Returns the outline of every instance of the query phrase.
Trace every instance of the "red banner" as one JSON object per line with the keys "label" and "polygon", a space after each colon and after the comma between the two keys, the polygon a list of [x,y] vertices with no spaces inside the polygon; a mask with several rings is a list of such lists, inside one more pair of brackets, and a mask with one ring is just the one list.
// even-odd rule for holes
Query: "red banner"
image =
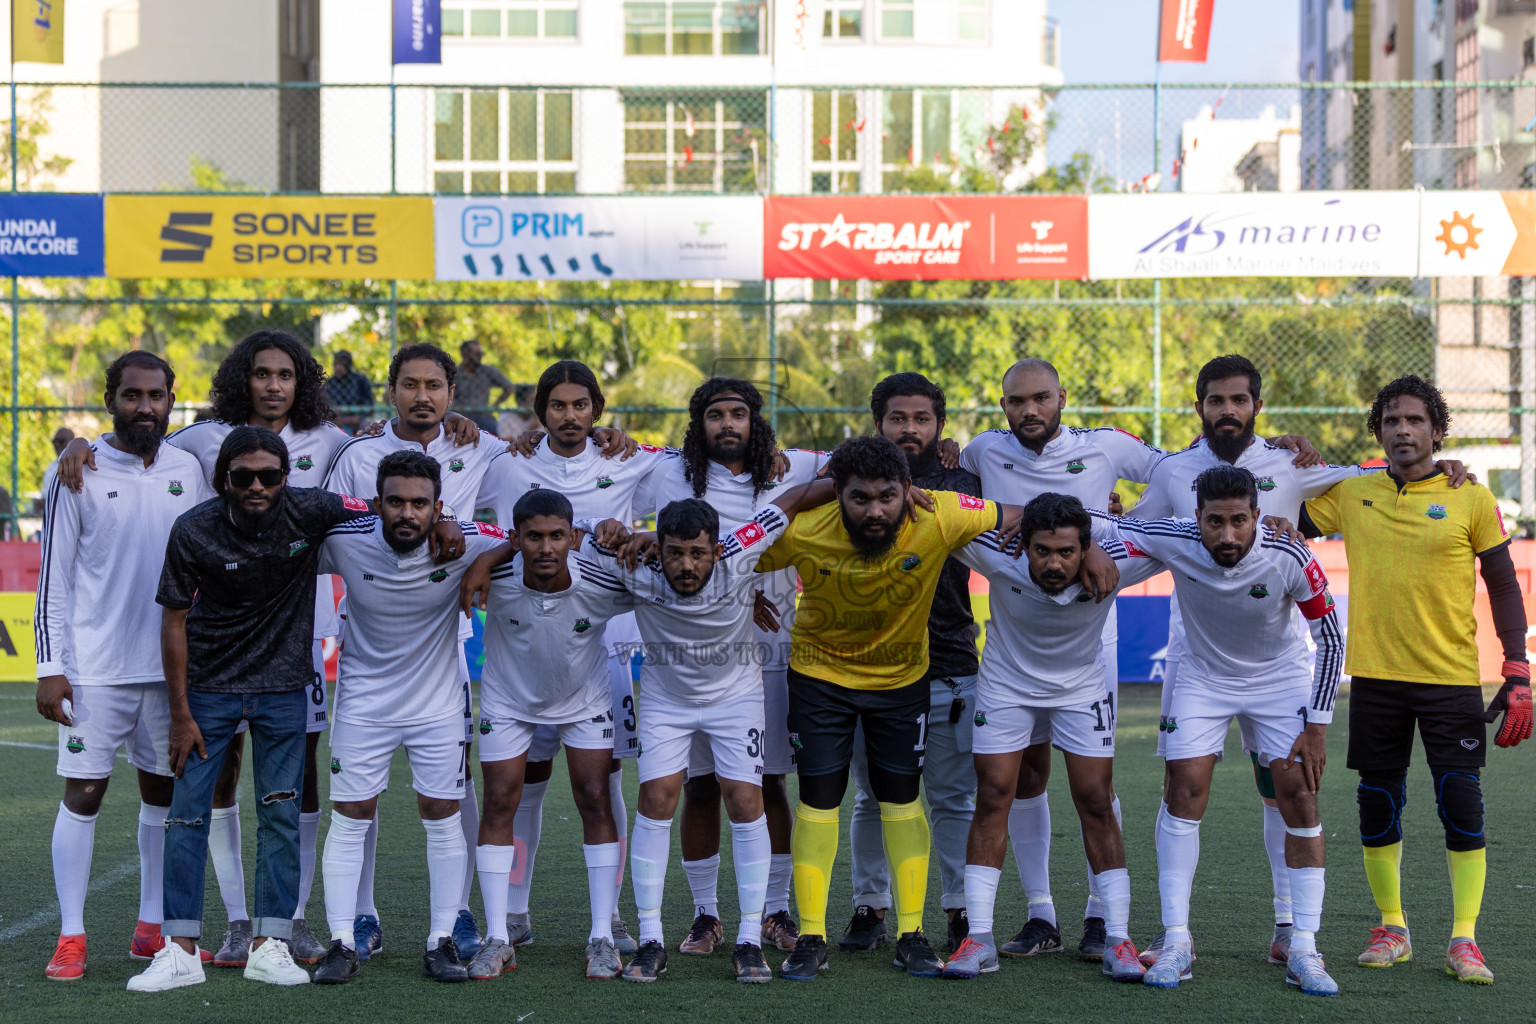
{"label": "red banner", "polygon": [[828,196],[765,199],[764,268],[766,278],[961,280],[1004,279],[1077,279],[1087,276],[1087,201],[1085,196]]}
{"label": "red banner", "polygon": [[1212,17],[1215,0],[1161,0],[1158,60],[1164,62],[1206,62]]}

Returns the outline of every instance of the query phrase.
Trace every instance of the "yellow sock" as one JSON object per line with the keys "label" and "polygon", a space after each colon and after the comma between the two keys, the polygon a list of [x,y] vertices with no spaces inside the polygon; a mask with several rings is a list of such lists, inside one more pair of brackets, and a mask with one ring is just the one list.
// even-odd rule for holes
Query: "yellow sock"
{"label": "yellow sock", "polygon": [[1401,904],[1400,866],[1402,853],[1402,842],[1387,846],[1373,847],[1363,847],[1365,872],[1375,901],[1381,913],[1383,926],[1407,927]]}
{"label": "yellow sock", "polygon": [[825,921],[830,878],[839,844],[840,812],[838,808],[822,809],[810,807],[802,802],[796,807],[796,821],[791,844],[794,883],[801,934],[827,937]]}
{"label": "yellow sock", "polygon": [[880,803],[885,848],[892,867],[892,886],[898,917],[898,935],[921,930],[929,871],[930,851],[930,829],[920,801],[905,804]]}
{"label": "yellow sock", "polygon": [[1453,926],[1451,934],[1453,938],[1465,938],[1475,940],[1475,929],[1484,891],[1486,872],[1486,849],[1467,851],[1446,851],[1453,896]]}

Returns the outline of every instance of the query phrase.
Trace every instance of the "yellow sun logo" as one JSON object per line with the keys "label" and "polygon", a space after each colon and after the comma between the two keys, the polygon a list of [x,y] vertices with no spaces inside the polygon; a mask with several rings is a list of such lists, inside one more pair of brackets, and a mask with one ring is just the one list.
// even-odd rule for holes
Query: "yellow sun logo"
{"label": "yellow sun logo", "polygon": [[[1436,240],[1443,243],[1446,247],[1444,255],[1448,256],[1454,251],[1460,258],[1465,259],[1467,249],[1479,249],[1476,239],[1484,230],[1473,225],[1473,214],[1463,217],[1459,211],[1454,211],[1451,221],[1440,221],[1443,230]],[[1461,241],[1457,240],[1457,228],[1461,229]]]}

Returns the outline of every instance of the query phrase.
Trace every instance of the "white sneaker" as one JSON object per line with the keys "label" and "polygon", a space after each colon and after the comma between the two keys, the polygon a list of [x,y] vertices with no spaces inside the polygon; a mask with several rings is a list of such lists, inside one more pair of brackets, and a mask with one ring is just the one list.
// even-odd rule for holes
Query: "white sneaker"
{"label": "white sneaker", "polygon": [[296,964],[285,940],[269,937],[258,947],[252,948],[244,970],[244,978],[282,986],[289,986],[309,984],[311,980],[309,974]]}
{"label": "white sneaker", "polygon": [[131,992],[159,992],[203,983],[205,979],[200,953],[184,951],[176,942],[167,940],[162,948],[155,953],[148,968],[127,981],[127,990]]}

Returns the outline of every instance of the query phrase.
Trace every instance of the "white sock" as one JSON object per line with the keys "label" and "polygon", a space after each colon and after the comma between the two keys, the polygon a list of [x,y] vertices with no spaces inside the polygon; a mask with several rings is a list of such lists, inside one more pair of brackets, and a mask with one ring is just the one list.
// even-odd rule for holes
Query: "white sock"
{"label": "white sock", "polygon": [[[465,779],[465,791],[459,802],[461,819],[466,851],[474,851],[478,844],[479,820],[475,789],[472,777]],[[477,865],[475,856],[466,855],[466,868],[461,890],[460,910],[472,911],[470,901],[473,885],[477,872]]]}
{"label": "white sock", "polygon": [[629,829],[628,825],[627,808],[624,797],[623,773],[621,768],[609,774],[609,790],[610,802],[620,848],[620,857],[615,874],[614,916],[617,916],[617,908],[622,896],[622,887],[624,876],[625,853],[628,847]]}
{"label": "white sock", "polygon": [[965,869],[965,886],[966,910],[969,921],[970,935],[974,938],[981,936],[996,945],[992,937],[994,927],[995,905],[1002,869],[967,863]]}
{"label": "white sock", "polygon": [[638,912],[641,931],[640,942],[664,941],[660,916],[670,845],[671,820],[657,821],[637,813],[630,854],[632,885]]}
{"label": "white sock", "polygon": [[784,854],[771,854],[769,879],[765,907],[765,915],[770,915],[782,911],[788,912],[793,869],[793,854]]}
{"label": "white sock", "polygon": [[1286,826],[1278,808],[1264,802],[1263,809],[1265,846],[1270,866],[1274,898],[1273,904],[1276,925],[1293,924],[1291,876],[1287,867],[1285,857]]}
{"label": "white sock", "polygon": [[321,858],[321,869],[324,881],[324,903],[332,941],[339,940],[349,949],[356,949],[353,927],[359,908],[358,902],[359,880],[364,866],[367,835],[370,829],[371,820],[349,818],[333,811]]}
{"label": "white sock", "polygon": [[229,807],[212,809],[209,836],[209,856],[212,861],[222,900],[226,910],[226,918],[229,922],[250,920],[250,916],[247,908],[244,883],[239,806],[237,802]]}
{"label": "white sock", "polygon": [[311,896],[316,866],[317,844],[322,812],[301,812],[299,816],[300,851],[300,871],[299,886],[294,919],[298,921],[307,917],[307,905]]}
{"label": "white sock", "polygon": [[356,914],[371,916],[377,919],[378,915],[374,900],[374,883],[378,834],[378,825],[376,815],[369,823],[364,842],[362,868],[359,876],[356,897]]}
{"label": "white sock", "polygon": [[1168,934],[1166,942],[1175,942],[1175,933],[1181,933],[1187,942],[1190,897],[1194,875],[1198,863],[1200,844],[1199,835],[1200,821],[1178,818],[1170,813],[1163,814],[1157,835],[1156,845],[1163,924]]}
{"label": "white sock", "polygon": [[70,811],[61,801],[52,836],[52,858],[56,890],[62,918],[60,935],[84,934],[83,911],[91,867],[97,815],[83,816]]}
{"label": "white sock", "polygon": [[1292,948],[1296,949],[1295,942],[1298,935],[1305,933],[1311,937],[1315,949],[1315,935],[1319,928],[1325,888],[1324,868],[1320,867],[1305,868],[1288,868],[1293,914]]}
{"label": "white sock", "polygon": [[141,886],[138,919],[148,923],[163,923],[163,903],[162,899],[164,846],[166,837],[165,821],[169,811],[168,807],[152,805],[141,801],[138,822],[138,846],[140,857]]}
{"label": "white sock", "polygon": [[474,860],[481,882],[481,894],[484,906],[486,940],[499,939],[504,942],[508,941],[506,904],[509,888],[506,881],[514,862],[515,846],[477,845]]}
{"label": "white sock", "polygon": [[1057,923],[1049,880],[1050,814],[1047,793],[1035,797],[1014,800],[1008,819],[1009,832],[1021,881],[1029,906],[1029,918],[1041,918],[1053,925]]}
{"label": "white sock", "polygon": [[529,893],[533,868],[541,833],[543,804],[550,780],[537,783],[525,784],[519,806],[514,818],[514,846],[517,852],[509,878],[508,913],[527,914],[529,909]]}
{"label": "white sock", "polygon": [[[1087,864],[1085,859],[1085,865],[1087,869],[1088,885],[1088,898],[1085,906],[1084,919],[1096,918],[1105,919],[1105,910],[1103,904],[1102,895],[1098,887],[1097,877],[1093,871],[1091,864]],[[1122,823],[1121,805],[1117,794],[1112,801],[1112,811],[1118,825]]]}
{"label": "white sock", "polygon": [[766,815],[761,815],[755,821],[744,823],[731,822],[733,861],[736,879],[740,920],[736,944],[760,945],[763,910],[765,902],[772,854]]}
{"label": "white sock", "polygon": [[457,917],[467,849],[464,842],[460,813],[456,812],[446,818],[433,820],[422,819],[427,836],[426,848],[429,877],[431,927],[425,948],[430,951],[435,948],[439,939],[450,936]]}
{"label": "white sock", "polygon": [[695,916],[706,915],[718,918],[718,881],[720,857],[718,853],[708,858],[694,861],[683,860],[683,865],[691,891],[695,908]]}
{"label": "white sock", "polygon": [[617,892],[611,881],[623,862],[622,844],[616,843],[583,845],[584,858],[587,866],[591,915],[589,942],[604,939],[612,940],[612,921],[617,909],[616,901]]}
{"label": "white sock", "polygon": [[1095,880],[1100,896],[1107,937],[1118,939],[1129,938],[1130,885],[1127,868],[1108,869],[1096,875]]}

